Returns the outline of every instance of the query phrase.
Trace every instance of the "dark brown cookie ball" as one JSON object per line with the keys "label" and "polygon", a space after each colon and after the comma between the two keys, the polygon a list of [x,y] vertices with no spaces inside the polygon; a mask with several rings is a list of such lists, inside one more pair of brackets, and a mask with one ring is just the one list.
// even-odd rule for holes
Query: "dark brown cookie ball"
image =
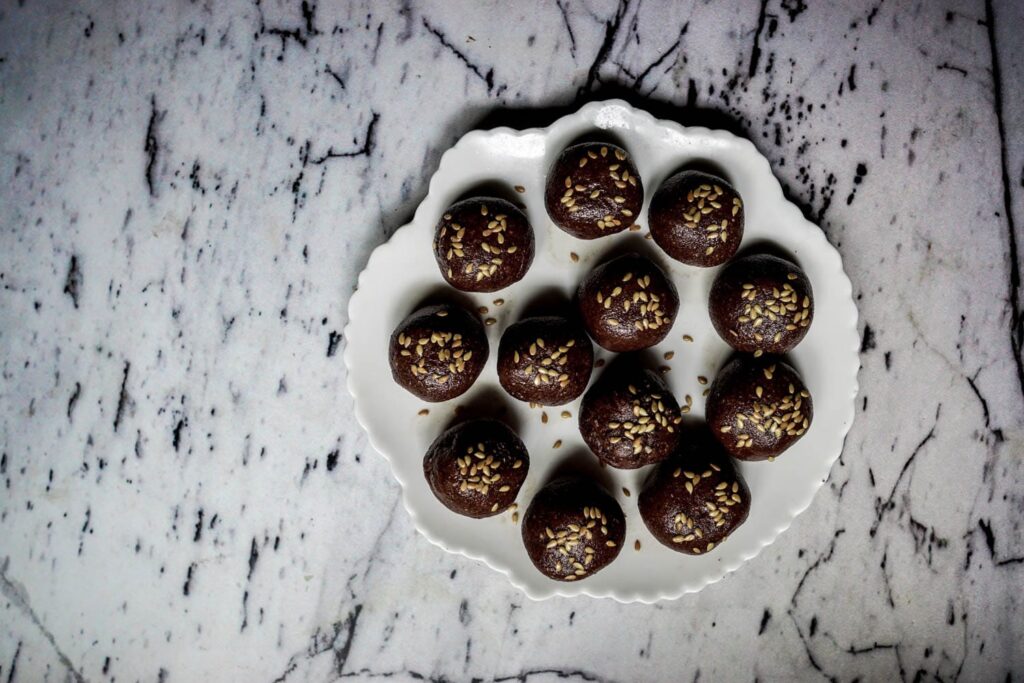
{"label": "dark brown cookie ball", "polygon": [[674,451],[680,440],[679,427],[681,415],[678,403],[661,377],[654,372],[631,363],[624,365],[619,363],[603,375],[585,395],[579,412],[579,427],[584,440],[592,451],[603,462],[615,468],[633,469],[665,459]]}
{"label": "dark brown cookie ball", "polygon": [[530,559],[540,572],[554,580],[571,581],[582,579],[599,571],[613,561],[621,550],[625,536],[625,519],[621,508],[612,496],[591,480],[577,477],[555,479],[542,488],[531,502],[525,514],[522,525],[523,541]]}
{"label": "dark brown cookie ball", "polygon": [[706,405],[707,421],[714,435],[732,456],[744,460],[761,460],[775,458],[802,437],[810,425],[813,414],[811,397],[805,385],[795,370],[776,356],[765,356],[758,358],[737,355],[722,368],[712,384]]}
{"label": "dark brown cookie ball", "polygon": [[502,289],[520,280],[526,274],[534,258],[535,244],[533,230],[525,214],[510,202],[493,197],[480,197],[463,200],[453,205],[446,211],[437,225],[433,245],[435,257],[443,276],[449,284],[460,290],[470,292],[491,292]]}
{"label": "dark brown cookie ball", "polygon": [[545,201],[548,214],[554,223],[563,230],[580,239],[595,239],[622,231],[633,224],[643,205],[643,186],[635,165],[625,150],[612,144],[592,142],[574,145],[564,150],[553,165],[547,178]]}
{"label": "dark brown cookie ball", "polygon": [[389,359],[393,377],[398,384],[425,401],[440,402],[459,396],[469,389],[482,371],[488,357],[489,349],[483,325],[474,315],[454,305],[436,305],[419,309],[402,321],[392,334],[389,346]]}
{"label": "dark brown cookie ball", "polygon": [[750,506],[749,490],[720,444],[711,435],[705,426],[684,436],[684,445],[669,459],[659,464],[648,478],[638,498],[639,511],[647,528],[658,541],[673,550],[688,554],[703,554],[713,550],[747,519]]}
{"label": "dark brown cookie ball", "polygon": [[443,433],[432,443],[424,457],[423,466],[425,477],[432,491],[441,503],[458,514],[476,518],[488,517],[506,510],[515,500],[528,472],[529,456],[523,443],[513,431],[502,423],[492,419],[476,419],[456,425]]}
{"label": "dark brown cookie ball", "polygon": [[744,226],[743,202],[733,187],[719,177],[698,171],[688,170],[673,175],[660,186],[652,198],[648,218],[653,239],[671,257],[685,264],[706,267],[717,266],[729,260],[737,251],[743,236]]}
{"label": "dark brown cookie ball", "polygon": [[772,255],[758,254],[739,258],[726,265],[715,279],[709,295],[709,306],[712,323],[720,336],[735,349],[749,353],[782,354],[794,348],[806,335],[813,316],[813,297],[810,282],[801,269],[792,263]]}
{"label": "dark brown cookie ball", "polygon": [[669,334],[679,308],[679,298],[675,286],[662,270],[653,261],[634,253],[630,253],[610,260],[593,269],[580,283],[577,294],[579,309],[587,331],[598,344],[608,350],[618,352],[639,350],[657,344]]}
{"label": "dark brown cookie ball", "polygon": [[589,381],[594,361],[593,346],[582,327],[566,318],[552,316],[530,318],[511,325],[502,336],[498,352],[498,374],[501,385],[510,395],[521,401],[553,406],[568,403],[582,394]]}

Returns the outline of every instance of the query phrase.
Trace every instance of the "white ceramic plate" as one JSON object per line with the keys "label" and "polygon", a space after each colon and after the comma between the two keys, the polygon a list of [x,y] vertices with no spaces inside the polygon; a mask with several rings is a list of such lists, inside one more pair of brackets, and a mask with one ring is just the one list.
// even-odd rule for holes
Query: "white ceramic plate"
{"label": "white ceramic plate", "polygon": [[[726,133],[659,120],[618,100],[589,104],[545,129],[472,131],[444,154],[413,220],[373,252],[350,301],[345,360],[356,416],[374,446],[390,463],[416,527],[438,547],[488,564],[533,598],[585,595],[646,602],[675,598],[719,580],[772,542],[810,503],[840,452],[854,416],[858,366],[857,312],[839,254],[793,204],[787,201],[765,158],[748,141]],[[743,247],[767,240],[794,255],[810,279],[815,297],[815,317],[806,337],[790,356],[814,397],[814,420],[806,435],[775,462],[738,463],[751,491],[750,518],[711,554],[691,557],[664,548],[648,532],[636,509],[636,495],[649,468],[631,471],[608,470],[627,521],[627,542],[619,557],[605,569],[579,582],[563,583],[547,579],[531,565],[510,512],[480,521],[453,514],[434,498],[422,474],[422,457],[429,444],[453,419],[455,408],[481,401],[506,400],[531,456],[530,474],[518,497],[520,515],[553,470],[567,457],[591,457],[577,430],[578,400],[561,408],[545,408],[549,421],[543,424],[540,412],[503,394],[495,370],[497,345],[504,327],[520,318],[524,306],[542,290],[555,288],[570,298],[582,276],[608,253],[630,239],[657,251],[646,235],[646,207],[655,188],[680,166],[696,161],[709,162],[722,170],[744,199],[746,217]],[[470,189],[485,184],[502,184],[523,203],[536,233],[536,259],[525,279],[498,293],[469,295],[475,306],[486,306],[497,323],[486,328],[492,351],[485,370],[469,393],[443,404],[426,404],[400,388],[391,378],[386,352],[392,330],[427,294],[445,287],[430,248],[434,226],[446,207]],[[637,220],[643,232],[627,232],[594,241],[577,240],[553,226],[542,203],[545,177],[552,160],[572,141],[590,133],[618,140],[633,156],[646,190],[645,207]],[[717,270],[684,266],[662,255],[659,260],[675,280],[682,303],[670,336],[655,349],[659,359],[665,351],[676,351],[666,378],[681,404],[688,393],[694,397],[693,415],[702,416],[704,401],[698,376],[712,377],[731,351],[712,328],[707,310],[708,292]],[[564,409],[572,413],[571,420],[559,417]],[[600,358],[612,355],[595,346]],[[526,189],[516,196],[515,185]]]}

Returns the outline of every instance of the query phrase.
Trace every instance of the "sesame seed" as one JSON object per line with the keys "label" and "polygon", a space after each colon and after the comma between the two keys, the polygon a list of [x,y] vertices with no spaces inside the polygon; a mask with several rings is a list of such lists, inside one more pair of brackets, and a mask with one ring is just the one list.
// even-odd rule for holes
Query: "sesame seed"
{"label": "sesame seed", "polygon": [[496,319],[492,318],[488,318],[484,321],[486,326],[490,326],[496,324]]}
{"label": "sesame seed", "polygon": [[672,351],[668,351],[663,356],[665,360],[671,360],[674,356],[674,352]]}
{"label": "sesame seed", "polygon": [[568,419],[571,418],[571,413],[568,411],[562,411],[560,416],[564,419]]}
{"label": "sesame seed", "polygon": [[542,423],[547,424],[549,419],[547,413],[542,411],[541,418]]}

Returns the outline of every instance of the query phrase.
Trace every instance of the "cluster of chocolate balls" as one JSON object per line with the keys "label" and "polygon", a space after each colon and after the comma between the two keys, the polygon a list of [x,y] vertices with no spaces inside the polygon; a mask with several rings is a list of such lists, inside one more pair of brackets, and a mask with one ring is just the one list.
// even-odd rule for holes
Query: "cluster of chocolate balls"
{"label": "cluster of chocolate balls", "polygon": [[[708,393],[705,424],[685,424],[681,407],[661,375],[646,366],[637,353],[666,339],[679,315],[679,295],[671,279],[656,262],[633,251],[610,259],[591,270],[579,284],[571,314],[521,319],[503,331],[497,353],[498,380],[510,397],[537,406],[560,406],[583,396],[578,418],[582,439],[605,467],[631,469],[654,465],[638,498],[639,513],[653,536],[670,549],[689,554],[709,553],[747,519],[751,494],[732,461],[774,459],[803,436],[812,421],[812,397],[795,369],[781,357],[804,339],[814,314],[811,284],[801,269],[789,260],[761,253],[735,258],[744,233],[744,202],[732,185],[714,174],[687,168],[662,181],[647,207],[651,239],[671,258],[693,267],[721,267],[709,294],[709,312],[716,331],[737,352],[717,373]],[[523,516],[522,535],[527,554],[542,573],[556,580],[579,581],[614,561],[625,540],[626,518],[617,500],[590,478],[574,475],[549,481],[532,500]],[[480,519],[512,508],[529,469],[530,453],[512,429],[495,419],[472,419],[453,426],[437,437],[423,458],[424,476],[437,499],[456,513]],[[445,211],[434,229],[433,250],[442,277],[462,292],[497,292],[526,276],[535,254],[534,231],[524,212],[512,202],[494,197],[475,197],[457,202]],[[549,169],[544,196],[548,216],[557,227],[581,240],[600,239],[634,227],[645,201],[641,174],[627,151],[612,143],[587,142],[564,149]],[[448,401],[462,395],[479,378],[491,350],[477,313],[451,303],[420,308],[400,323],[390,339],[389,358],[395,382],[426,402]],[[594,343],[619,354],[593,383]]]}

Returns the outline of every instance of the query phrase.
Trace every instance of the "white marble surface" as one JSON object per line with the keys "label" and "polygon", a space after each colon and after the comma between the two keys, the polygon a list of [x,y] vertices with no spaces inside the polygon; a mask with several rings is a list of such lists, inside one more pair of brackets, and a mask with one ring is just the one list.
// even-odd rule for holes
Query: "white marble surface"
{"label": "white marble surface", "polygon": [[[1020,270],[1024,219],[1024,58],[1018,48],[1024,9],[1016,2],[921,3],[699,2],[390,3],[200,2],[45,3],[29,1],[0,6],[0,681],[409,680],[585,681],[809,679],[1012,680],[1024,674],[1022,582],[1024,575],[1024,383]],[[340,354],[347,301],[369,252],[410,216],[443,149],[474,126],[545,124],[580,101],[620,95],[662,117],[732,129],[754,139],[790,192],[842,252],[860,307],[864,339],[861,408],[842,457],[811,507],[781,539],[736,573],[698,594],[652,607],[582,599],[531,603],[485,567],[442,552],[414,533],[384,461],[371,451],[351,417]]]}

